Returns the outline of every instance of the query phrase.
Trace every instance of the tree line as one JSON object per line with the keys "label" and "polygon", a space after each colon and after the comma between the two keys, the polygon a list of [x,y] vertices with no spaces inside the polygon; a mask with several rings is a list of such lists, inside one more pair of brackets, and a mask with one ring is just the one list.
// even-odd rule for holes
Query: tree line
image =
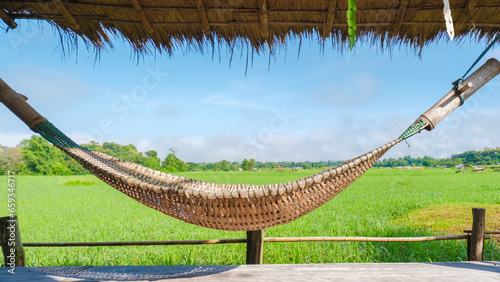
{"label": "tree line", "polygon": [[416,158],[409,156],[400,157],[399,159],[391,158],[381,160],[374,164],[374,167],[387,167],[410,166],[433,167],[453,167],[460,164],[477,165],[500,165],[500,147],[494,148],[496,149],[489,148],[479,151],[469,151],[459,154],[455,154],[448,158],[441,158],[437,159],[427,156]]}
{"label": "tree line", "polygon": [[[138,151],[134,145],[122,145],[112,142],[105,142],[101,145],[93,141],[82,146],[91,150],[102,152],[109,155],[165,172],[204,171],[231,171],[242,170],[247,171],[277,169],[321,169],[338,165],[343,161],[295,162],[260,162],[253,159],[244,159],[241,163],[224,160],[217,162],[210,163],[205,162],[201,163],[187,162],[182,161],[176,156],[176,152],[172,150],[162,161],[155,150],[150,150],[143,153]],[[90,173],[70,157],[38,135],[33,135],[30,139],[24,140],[16,147],[0,147],[0,174],[7,174],[8,170],[14,169],[19,174],[44,175],[77,175]],[[384,159],[375,163],[375,167],[419,166],[428,167],[451,167],[463,163],[471,165],[489,165],[500,164],[500,146],[495,149],[486,148],[481,151],[469,151],[459,154],[452,155],[450,158],[436,159],[430,157],[414,158],[408,156],[397,158]]]}

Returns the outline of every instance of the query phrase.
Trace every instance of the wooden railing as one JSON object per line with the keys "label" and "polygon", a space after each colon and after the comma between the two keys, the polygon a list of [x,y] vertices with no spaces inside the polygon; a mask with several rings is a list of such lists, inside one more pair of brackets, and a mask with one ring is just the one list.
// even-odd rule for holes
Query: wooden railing
{"label": "wooden railing", "polygon": [[263,256],[263,243],[278,242],[421,242],[447,240],[467,240],[467,252],[469,261],[483,261],[483,254],[484,240],[489,235],[500,235],[500,231],[485,231],[485,209],[479,208],[472,208],[473,219],[472,230],[464,230],[464,235],[429,236],[421,237],[273,237],[265,238],[265,230],[251,231],[247,231],[247,238],[233,239],[197,240],[165,241],[141,241],[119,242],[71,242],[49,243],[22,243],[20,240],[20,234],[17,222],[17,217],[8,217],[0,218],[0,241],[4,255],[5,265],[8,266],[13,263],[17,266],[25,266],[24,252],[23,247],[73,247],[118,246],[177,245],[231,244],[240,243],[247,243],[247,249],[246,264],[262,264]]}

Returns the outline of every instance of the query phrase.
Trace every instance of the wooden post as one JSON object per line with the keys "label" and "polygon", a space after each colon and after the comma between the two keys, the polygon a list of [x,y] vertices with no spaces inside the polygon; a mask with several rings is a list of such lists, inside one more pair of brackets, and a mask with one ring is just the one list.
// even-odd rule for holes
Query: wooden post
{"label": "wooden post", "polygon": [[470,247],[468,247],[468,261],[482,261],[483,259],[484,234],[485,230],[485,209],[481,208],[473,208],[472,211],[473,216],[472,231],[470,237]]}
{"label": "wooden post", "polygon": [[263,260],[263,245],[265,234],[265,229],[263,230],[251,231],[247,231],[247,249],[246,264],[262,264]]}
{"label": "wooden post", "polygon": [[17,217],[15,215],[12,217],[4,217],[0,218],[0,242],[2,249],[6,268],[7,267],[14,268],[18,266],[26,266],[25,255],[22,244]]}

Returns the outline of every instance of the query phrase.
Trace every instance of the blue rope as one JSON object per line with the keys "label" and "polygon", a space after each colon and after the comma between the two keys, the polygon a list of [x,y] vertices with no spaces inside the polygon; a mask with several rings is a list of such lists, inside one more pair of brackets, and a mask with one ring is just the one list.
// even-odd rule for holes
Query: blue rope
{"label": "blue rope", "polygon": [[484,56],[492,47],[496,42],[500,40],[500,33],[487,47],[480,55],[472,65],[462,77],[463,80],[467,75],[475,66]]}

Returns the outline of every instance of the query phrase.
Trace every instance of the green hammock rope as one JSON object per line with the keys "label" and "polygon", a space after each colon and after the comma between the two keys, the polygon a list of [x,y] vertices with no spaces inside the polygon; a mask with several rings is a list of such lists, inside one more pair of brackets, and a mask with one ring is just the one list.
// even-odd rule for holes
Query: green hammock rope
{"label": "green hammock rope", "polygon": [[35,132],[39,133],[43,137],[48,141],[55,145],[66,148],[74,148],[81,147],[51,123],[47,121],[39,123],[34,126]]}
{"label": "green hammock rope", "polygon": [[424,129],[427,125],[422,119],[420,119],[408,128],[399,138],[406,139],[410,137]]}

